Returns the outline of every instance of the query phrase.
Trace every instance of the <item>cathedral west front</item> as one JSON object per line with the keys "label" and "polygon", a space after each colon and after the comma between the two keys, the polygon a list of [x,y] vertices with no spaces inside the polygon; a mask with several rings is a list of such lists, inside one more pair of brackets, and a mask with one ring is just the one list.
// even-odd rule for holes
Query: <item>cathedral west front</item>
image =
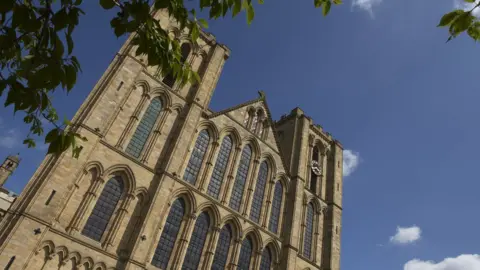
{"label": "cathedral west front", "polygon": [[7,269],[49,270],[166,269],[238,269],[339,270],[342,205],[342,145],[318,125],[300,109],[296,108],[276,121],[272,120],[264,92],[256,98],[219,112],[210,111],[209,105],[222,69],[230,54],[230,49],[216,41],[213,35],[202,32],[197,45],[192,46],[163,10],[156,13],[164,28],[182,42],[182,60],[200,74],[200,84],[180,86],[172,76],[160,77],[154,67],[148,67],[144,58],[135,56],[135,48],[131,43],[133,36],[126,41],[72,120],[76,131],[88,139],[78,159],[73,158],[68,151],[59,156],[47,155],[26,186],[0,222],[0,267]]}

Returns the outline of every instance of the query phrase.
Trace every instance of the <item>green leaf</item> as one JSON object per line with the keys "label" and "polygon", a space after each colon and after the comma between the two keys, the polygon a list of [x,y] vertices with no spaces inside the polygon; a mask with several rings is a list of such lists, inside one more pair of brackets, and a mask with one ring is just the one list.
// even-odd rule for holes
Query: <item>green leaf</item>
{"label": "green leaf", "polygon": [[111,9],[115,6],[115,2],[112,0],[101,0],[99,1],[101,6],[105,9],[107,9],[105,10]]}
{"label": "green leaf", "polygon": [[198,21],[203,28],[208,28],[208,22],[204,19],[199,19]]}
{"label": "green leaf", "polygon": [[324,3],[323,10],[323,14],[324,16],[328,15],[329,12],[331,7],[331,4],[330,0],[326,0]]}
{"label": "green leaf", "polygon": [[438,27],[441,27],[449,25],[460,15],[464,13],[464,11],[462,10],[455,10],[451,12],[444,15],[441,19],[438,25]]}
{"label": "green leaf", "polygon": [[76,82],[76,77],[77,73],[75,67],[72,65],[66,65],[65,68],[65,74],[67,90],[71,90],[75,84]]}
{"label": "green leaf", "polygon": [[66,34],[67,48],[69,56],[72,52],[74,47],[74,43],[71,35],[70,34]]}
{"label": "green leaf", "polygon": [[470,3],[475,3],[475,0],[464,0],[465,2]]}
{"label": "green leaf", "polygon": [[36,146],[35,142],[32,138],[28,138],[24,140],[23,143],[23,144],[27,145],[28,148],[34,148]]}
{"label": "green leaf", "polygon": [[60,129],[56,128],[54,129],[53,129],[47,133],[46,137],[45,138],[45,143],[50,143],[57,139],[58,138],[59,130]]}
{"label": "green leaf", "polygon": [[15,3],[15,0],[1,0],[0,3],[0,13],[6,13],[12,10]]}
{"label": "green leaf", "polygon": [[323,2],[322,0],[314,0],[314,4],[315,8],[318,8],[322,6]]}
{"label": "green leaf", "polygon": [[192,41],[194,41],[194,42],[198,39],[199,35],[199,31],[198,26],[194,23],[192,24],[191,35]]}
{"label": "green leaf", "polygon": [[241,0],[234,0],[234,6],[232,12],[232,17],[235,17],[241,10],[242,4]]}
{"label": "green leaf", "polygon": [[258,0],[259,5],[260,4],[264,4],[264,0]]}
{"label": "green leaf", "polygon": [[469,13],[464,13],[460,15],[454,20],[450,26],[449,30],[450,34],[456,36],[461,33],[468,29],[472,23],[474,19],[474,17],[471,13],[467,12]]}
{"label": "green leaf", "polygon": [[255,15],[253,6],[250,3],[247,7],[246,11],[247,15],[247,23],[250,25],[253,20]]}

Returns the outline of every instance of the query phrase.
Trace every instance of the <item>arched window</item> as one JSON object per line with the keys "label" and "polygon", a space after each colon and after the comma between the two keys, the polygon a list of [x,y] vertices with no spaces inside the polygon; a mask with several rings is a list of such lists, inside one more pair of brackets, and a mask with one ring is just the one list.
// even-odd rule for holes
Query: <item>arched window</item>
{"label": "arched window", "polygon": [[[189,43],[183,43],[181,46],[181,56],[182,54],[181,62],[182,64],[186,61],[191,50],[191,47]],[[161,81],[165,84],[170,87],[173,87],[175,83],[176,79],[172,72],[170,73],[165,76],[165,78]]]}
{"label": "arched window", "polygon": [[277,181],[275,185],[274,194],[272,202],[271,214],[269,222],[269,229],[271,232],[278,233],[278,227],[280,218],[282,201],[283,193],[283,187],[281,182]]}
{"label": "arched window", "polygon": [[239,258],[238,266],[237,270],[247,270],[251,269],[250,266],[251,259],[252,255],[253,246],[252,242],[249,237],[248,237],[243,240],[241,247]]}
{"label": "arched window", "polygon": [[204,156],[207,150],[209,141],[209,135],[207,130],[202,130],[198,136],[193,150],[189,161],[186,169],[184,175],[183,179],[191,184],[195,184],[199,171],[203,162]]}
{"label": "arched window", "polygon": [[[313,168],[312,167],[310,174],[310,185],[309,189],[314,193],[316,193],[317,180],[317,176],[314,172]],[[315,161],[318,165],[319,159],[319,151],[317,146],[316,145],[313,149],[312,158],[312,166]]]}
{"label": "arched window", "polygon": [[219,194],[224,177],[227,167],[227,165],[231,151],[232,147],[232,141],[230,137],[231,136],[226,136],[223,140],[219,152],[212,174],[212,176],[207,189],[207,194],[217,199],[218,199]]}
{"label": "arched window", "polygon": [[307,206],[306,212],[305,229],[304,238],[303,255],[308,258],[311,259],[311,254],[313,239],[314,216],[314,208],[311,202]]}
{"label": "arched window", "polygon": [[123,193],[123,183],[120,177],[113,177],[106,183],[82,231],[82,234],[96,241],[100,241],[119,201]]}
{"label": "arched window", "polygon": [[137,158],[139,157],[155,124],[158,117],[162,108],[162,104],[160,98],[154,98],[149,105],[139,124],[132,137],[126,149],[127,153]]}
{"label": "arched window", "polygon": [[198,217],[192,234],[185,258],[183,263],[182,270],[195,270],[198,268],[203,249],[207,236],[210,224],[209,216],[206,212],[202,212]]}
{"label": "arched window", "polygon": [[259,221],[260,216],[263,202],[263,199],[265,191],[265,187],[267,182],[268,172],[269,170],[268,165],[266,161],[263,161],[260,167],[257,180],[257,183],[255,187],[254,195],[251,208],[250,215],[250,219],[258,223]]}
{"label": "arched window", "polygon": [[166,269],[174,246],[176,241],[177,237],[183,218],[185,214],[185,203],[183,199],[179,198],[172,205],[168,216],[161,236],[156,248],[151,264],[162,269]]}
{"label": "arched window", "polygon": [[232,237],[232,232],[229,225],[225,225],[221,230],[220,233],[215,253],[214,259],[212,265],[212,270],[222,270],[226,268],[226,265],[230,246]]}
{"label": "arched window", "polygon": [[232,192],[230,201],[229,205],[233,210],[239,211],[246,181],[247,180],[248,172],[250,166],[250,162],[252,154],[251,147],[248,145],[243,149],[234,185]]}
{"label": "arched window", "polygon": [[250,128],[250,131],[255,132],[258,120],[258,116],[257,113],[254,113],[252,121]]}
{"label": "arched window", "polygon": [[260,266],[260,270],[270,270],[271,268],[272,258],[271,253],[269,248],[267,246],[262,253],[261,263]]}

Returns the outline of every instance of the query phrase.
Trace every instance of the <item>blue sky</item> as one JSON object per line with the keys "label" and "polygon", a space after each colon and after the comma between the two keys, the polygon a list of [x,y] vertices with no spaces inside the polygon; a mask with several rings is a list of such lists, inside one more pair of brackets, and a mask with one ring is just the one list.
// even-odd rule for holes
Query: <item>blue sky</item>
{"label": "blue sky", "polygon": [[[265,5],[257,7],[255,21],[248,27],[243,16],[211,22],[210,29],[221,43],[227,44],[232,51],[216,90],[211,106],[216,111],[256,97],[258,90],[264,90],[275,119],[298,106],[342,142],[353,165],[351,174],[344,179],[344,207],[342,241],[342,270],[480,270],[480,259],[476,256],[480,234],[479,195],[480,183],[477,172],[480,146],[478,67],[480,47],[464,35],[446,45],[447,30],[435,28],[441,16],[459,4],[452,0],[355,0],[357,5],[348,0],[341,6],[333,6],[329,16],[324,18],[319,9],[314,9],[312,1],[267,0]],[[100,10],[96,1],[83,1],[86,13],[75,33],[75,52],[81,62],[83,71],[74,90],[69,96],[55,95],[55,102],[61,114],[71,117],[97,81],[125,39],[116,39],[108,23],[113,14]],[[12,110],[0,108],[0,156],[20,152],[23,160],[19,168],[7,183],[7,188],[20,192],[43,158],[46,149],[26,150],[19,141],[27,132],[19,117],[12,119]]]}

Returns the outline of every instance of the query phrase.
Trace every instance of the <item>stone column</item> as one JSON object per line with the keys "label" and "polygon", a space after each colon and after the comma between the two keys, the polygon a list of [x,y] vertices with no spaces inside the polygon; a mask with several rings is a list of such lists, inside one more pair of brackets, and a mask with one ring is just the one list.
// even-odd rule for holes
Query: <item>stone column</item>
{"label": "stone column", "polygon": [[162,127],[163,127],[166,120],[170,114],[172,112],[170,108],[166,108],[162,114],[161,113],[160,119],[156,124],[151,136],[150,137],[147,141],[148,143],[146,147],[144,149],[142,155],[141,162],[147,162],[149,157],[156,142],[158,138],[161,134]]}
{"label": "stone column", "polygon": [[[240,207],[240,211],[239,211],[243,216],[247,216],[249,211],[248,210],[251,204],[254,185],[258,177],[259,169],[259,160],[257,157],[253,162],[253,168],[251,168],[247,177],[247,180],[246,187],[244,187],[244,192],[242,201]],[[245,196],[245,188],[247,188],[247,193]],[[242,210],[243,207],[243,212]]]}
{"label": "stone column", "polygon": [[260,265],[262,256],[263,248],[261,247],[255,252],[254,250],[253,257],[253,262],[254,268],[252,269],[260,269]]}
{"label": "stone column", "polygon": [[238,268],[238,261],[241,247],[242,241],[242,239],[238,238],[233,241],[235,241],[230,260],[230,269],[235,270]]}
{"label": "stone column", "polygon": [[81,203],[78,209],[76,214],[72,220],[71,224],[67,229],[67,233],[78,232],[81,224],[84,219],[86,213],[93,201],[98,195],[100,189],[106,181],[102,177],[98,177],[97,180],[92,183],[87,191],[84,199]]}
{"label": "stone column", "polygon": [[185,228],[183,231],[179,240],[178,247],[176,248],[175,255],[172,261],[171,265],[172,265],[170,269],[180,269],[183,263],[186,253],[188,246],[188,244],[192,234],[194,226],[193,225],[196,219],[196,214],[192,214],[185,217]]}
{"label": "stone column", "polygon": [[212,169],[214,164],[214,157],[216,156],[219,143],[218,141],[214,141],[216,142],[212,142],[212,146],[211,149],[208,153],[203,174],[201,174],[201,176],[199,184],[199,190],[203,192],[204,191],[205,191],[210,180],[209,177],[211,174]]}
{"label": "stone column", "polygon": [[268,182],[268,189],[266,199],[264,206],[263,208],[262,206],[261,218],[262,218],[261,222],[261,226],[264,228],[266,228],[268,223],[266,222],[270,219],[268,217],[270,216],[271,210],[271,203],[273,199],[273,191],[275,184],[275,182],[272,177]]}
{"label": "stone column", "polygon": [[221,203],[224,205],[228,205],[228,203],[230,199],[231,194],[233,185],[234,184],[236,171],[238,170],[239,162],[240,158],[239,158],[242,152],[242,148],[240,146],[235,148],[234,156],[229,168],[230,168],[229,172],[227,176],[227,180],[225,184],[224,192],[222,195]]}
{"label": "stone column", "polygon": [[205,257],[202,269],[207,270],[211,269],[217,244],[221,229],[221,228],[216,226],[211,228],[212,234],[205,253]]}
{"label": "stone column", "polygon": [[135,195],[133,194],[127,194],[125,198],[119,207],[117,215],[114,218],[111,226],[106,237],[105,238],[105,245],[107,248],[107,250],[111,251],[116,235],[118,232],[119,228],[123,222],[124,218],[128,211],[127,209],[129,208],[131,201],[135,199]]}

